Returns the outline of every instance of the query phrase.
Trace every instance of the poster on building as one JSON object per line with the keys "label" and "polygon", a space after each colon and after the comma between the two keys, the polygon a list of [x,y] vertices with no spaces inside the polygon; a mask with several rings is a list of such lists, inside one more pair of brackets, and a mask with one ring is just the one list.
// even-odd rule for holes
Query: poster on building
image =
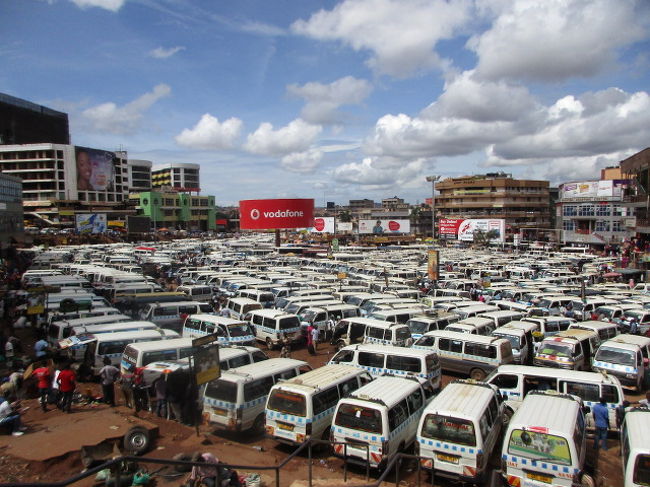
{"label": "poster on building", "polygon": [[410,233],[410,220],[359,220],[359,234],[375,234],[379,235],[392,234],[403,234]]}
{"label": "poster on building", "polygon": [[76,214],[75,219],[77,232],[80,234],[89,234],[102,233],[106,232],[107,226],[107,219],[106,214],[91,213],[93,214]]}
{"label": "poster on building", "polygon": [[341,221],[337,222],[337,231],[342,232],[352,232],[353,230],[353,226],[352,222],[339,222]]}
{"label": "poster on building", "polygon": [[435,250],[428,250],[428,255],[427,253],[428,261],[427,268],[429,280],[436,281],[439,279],[439,251]]}
{"label": "poster on building", "polygon": [[504,243],[505,233],[505,220],[501,219],[466,219],[461,224],[458,230],[458,240],[465,241],[474,241],[474,232],[479,231],[486,233],[493,231],[495,232],[495,237],[489,241],[492,243]]}
{"label": "poster on building", "polygon": [[334,217],[315,217],[313,226],[308,229],[309,232],[314,233],[334,233]]}
{"label": "poster on building", "polygon": [[464,219],[460,218],[439,218],[438,221],[438,235],[447,235],[455,237],[457,236],[459,228]]}
{"label": "poster on building", "polygon": [[115,175],[114,165],[117,158],[115,153],[106,151],[81,147],[75,147],[76,174],[78,191],[114,191]]}

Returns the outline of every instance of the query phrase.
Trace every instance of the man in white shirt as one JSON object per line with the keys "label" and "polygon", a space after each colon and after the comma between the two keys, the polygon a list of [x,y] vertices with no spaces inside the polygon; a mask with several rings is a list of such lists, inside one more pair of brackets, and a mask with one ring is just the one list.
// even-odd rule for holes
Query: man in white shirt
{"label": "man in white shirt", "polygon": [[7,425],[11,428],[13,436],[19,436],[23,435],[26,428],[22,427],[20,415],[15,409],[19,405],[16,403],[11,403],[2,397],[2,402],[0,405],[0,425]]}

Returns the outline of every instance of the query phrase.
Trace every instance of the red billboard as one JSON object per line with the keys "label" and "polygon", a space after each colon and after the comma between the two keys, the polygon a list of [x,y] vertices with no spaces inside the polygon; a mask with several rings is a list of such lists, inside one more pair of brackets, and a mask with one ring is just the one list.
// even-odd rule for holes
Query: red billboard
{"label": "red billboard", "polygon": [[438,235],[452,235],[456,237],[459,228],[464,219],[461,218],[457,219],[452,219],[442,218],[438,220]]}
{"label": "red billboard", "polygon": [[267,200],[242,200],[239,202],[240,218],[240,228],[252,230],[267,229],[300,228],[312,227],[314,222],[313,216],[314,204],[314,199],[269,199]]}

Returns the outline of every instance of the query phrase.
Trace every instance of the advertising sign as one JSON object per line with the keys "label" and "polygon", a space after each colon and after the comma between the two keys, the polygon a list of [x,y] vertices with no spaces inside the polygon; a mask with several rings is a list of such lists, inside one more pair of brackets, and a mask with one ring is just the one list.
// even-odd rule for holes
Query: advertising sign
{"label": "advertising sign", "polygon": [[218,338],[218,334],[209,334],[192,340],[192,345],[194,349],[193,359],[195,376],[197,385],[201,385],[216,379],[220,377],[220,370],[219,347],[217,342]]}
{"label": "advertising sign", "polygon": [[399,234],[410,233],[410,220],[359,220],[359,234]]}
{"label": "advertising sign", "polygon": [[455,237],[457,236],[459,228],[464,219],[450,219],[442,218],[438,220],[438,235],[452,235]]}
{"label": "advertising sign", "polygon": [[243,200],[239,202],[240,218],[240,228],[252,230],[261,229],[304,228],[308,228],[313,226],[313,219],[314,199],[268,199],[266,200]]}
{"label": "advertising sign", "polygon": [[114,161],[117,159],[115,153],[106,151],[81,147],[75,147],[75,152],[77,183],[77,191],[113,191],[115,178]]}
{"label": "advertising sign", "polygon": [[436,281],[439,279],[439,251],[435,250],[428,250],[428,263],[427,268],[429,280]]}
{"label": "advertising sign", "polygon": [[474,241],[474,231],[481,231],[486,233],[493,230],[497,232],[497,237],[489,241],[495,243],[503,243],[505,235],[505,220],[501,219],[467,219],[462,222],[458,230],[458,240],[465,241]]}
{"label": "advertising sign", "polygon": [[107,228],[107,219],[106,214],[98,214],[95,213],[91,214],[75,214],[76,228],[79,234],[104,233]]}
{"label": "advertising sign", "polygon": [[313,233],[334,233],[334,217],[315,217],[313,223],[313,227],[309,228],[309,231]]}
{"label": "advertising sign", "polygon": [[604,180],[598,181],[568,183],[562,186],[562,199],[585,198],[591,198],[595,199],[600,197],[611,198],[615,197],[620,198],[622,194],[622,190],[627,184],[627,180]]}
{"label": "advertising sign", "polygon": [[127,215],[126,220],[126,225],[128,233],[145,233],[151,231],[151,218],[146,216],[137,216]]}
{"label": "advertising sign", "polygon": [[337,230],[340,232],[350,232],[353,230],[353,226],[352,222],[339,222],[341,221],[337,222]]}

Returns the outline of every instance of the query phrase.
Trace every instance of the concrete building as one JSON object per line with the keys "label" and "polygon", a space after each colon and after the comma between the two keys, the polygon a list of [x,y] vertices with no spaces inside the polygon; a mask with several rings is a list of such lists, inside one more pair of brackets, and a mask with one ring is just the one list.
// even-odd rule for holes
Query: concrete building
{"label": "concrete building", "polygon": [[151,191],[149,192],[133,193],[128,197],[136,202],[138,211],[142,215],[150,217],[154,228],[168,228],[172,230],[190,230],[207,231],[216,229],[216,209],[214,196],[201,196],[171,191]]}
{"label": "concrete building", "polygon": [[68,115],[64,113],[18,98],[0,92],[0,145],[32,144],[37,143],[70,144]]}
{"label": "concrete building", "polygon": [[147,160],[132,159],[128,159],[127,164],[128,170],[129,192],[135,192],[150,191],[152,188],[152,162]]}
{"label": "concrete building", "polygon": [[505,219],[507,233],[519,233],[523,231],[540,231],[537,229],[550,229],[549,182],[540,180],[525,180],[513,179],[511,175],[503,173],[489,173],[484,175],[465,176],[457,178],[448,178],[437,182],[435,188],[439,193],[435,197],[436,218],[495,219]]}
{"label": "concrete building", "polygon": [[410,205],[404,201],[404,199],[393,196],[395,197],[382,199],[382,208],[388,210],[402,210],[410,208]]}
{"label": "concrete building", "polygon": [[128,197],[128,181],[126,152],[112,152],[64,144],[42,143],[44,144],[0,145],[0,172],[19,177],[22,181],[22,195],[26,218],[34,219],[40,225],[74,226],[75,214],[82,213],[106,213],[108,219],[119,219],[129,212],[123,206]]}
{"label": "concrete building", "polygon": [[22,180],[18,177],[5,174],[0,174],[0,247],[5,248],[12,240],[19,241],[24,241],[23,209],[22,202]]}
{"label": "concrete building", "polygon": [[650,147],[639,152],[620,162],[620,167],[623,179],[627,179],[630,183],[628,189],[625,194],[624,205],[629,209],[630,215],[629,221],[632,230],[647,241],[650,241]]}
{"label": "concrete building", "polygon": [[183,192],[200,192],[200,179],[199,177],[200,165],[191,163],[168,163],[170,164],[157,165],[152,168],[152,188],[155,189],[176,191]]}
{"label": "concrete building", "polygon": [[352,212],[353,211],[360,209],[371,209],[375,207],[375,204],[373,200],[367,199],[361,199],[359,200],[349,200],[349,208]]}

